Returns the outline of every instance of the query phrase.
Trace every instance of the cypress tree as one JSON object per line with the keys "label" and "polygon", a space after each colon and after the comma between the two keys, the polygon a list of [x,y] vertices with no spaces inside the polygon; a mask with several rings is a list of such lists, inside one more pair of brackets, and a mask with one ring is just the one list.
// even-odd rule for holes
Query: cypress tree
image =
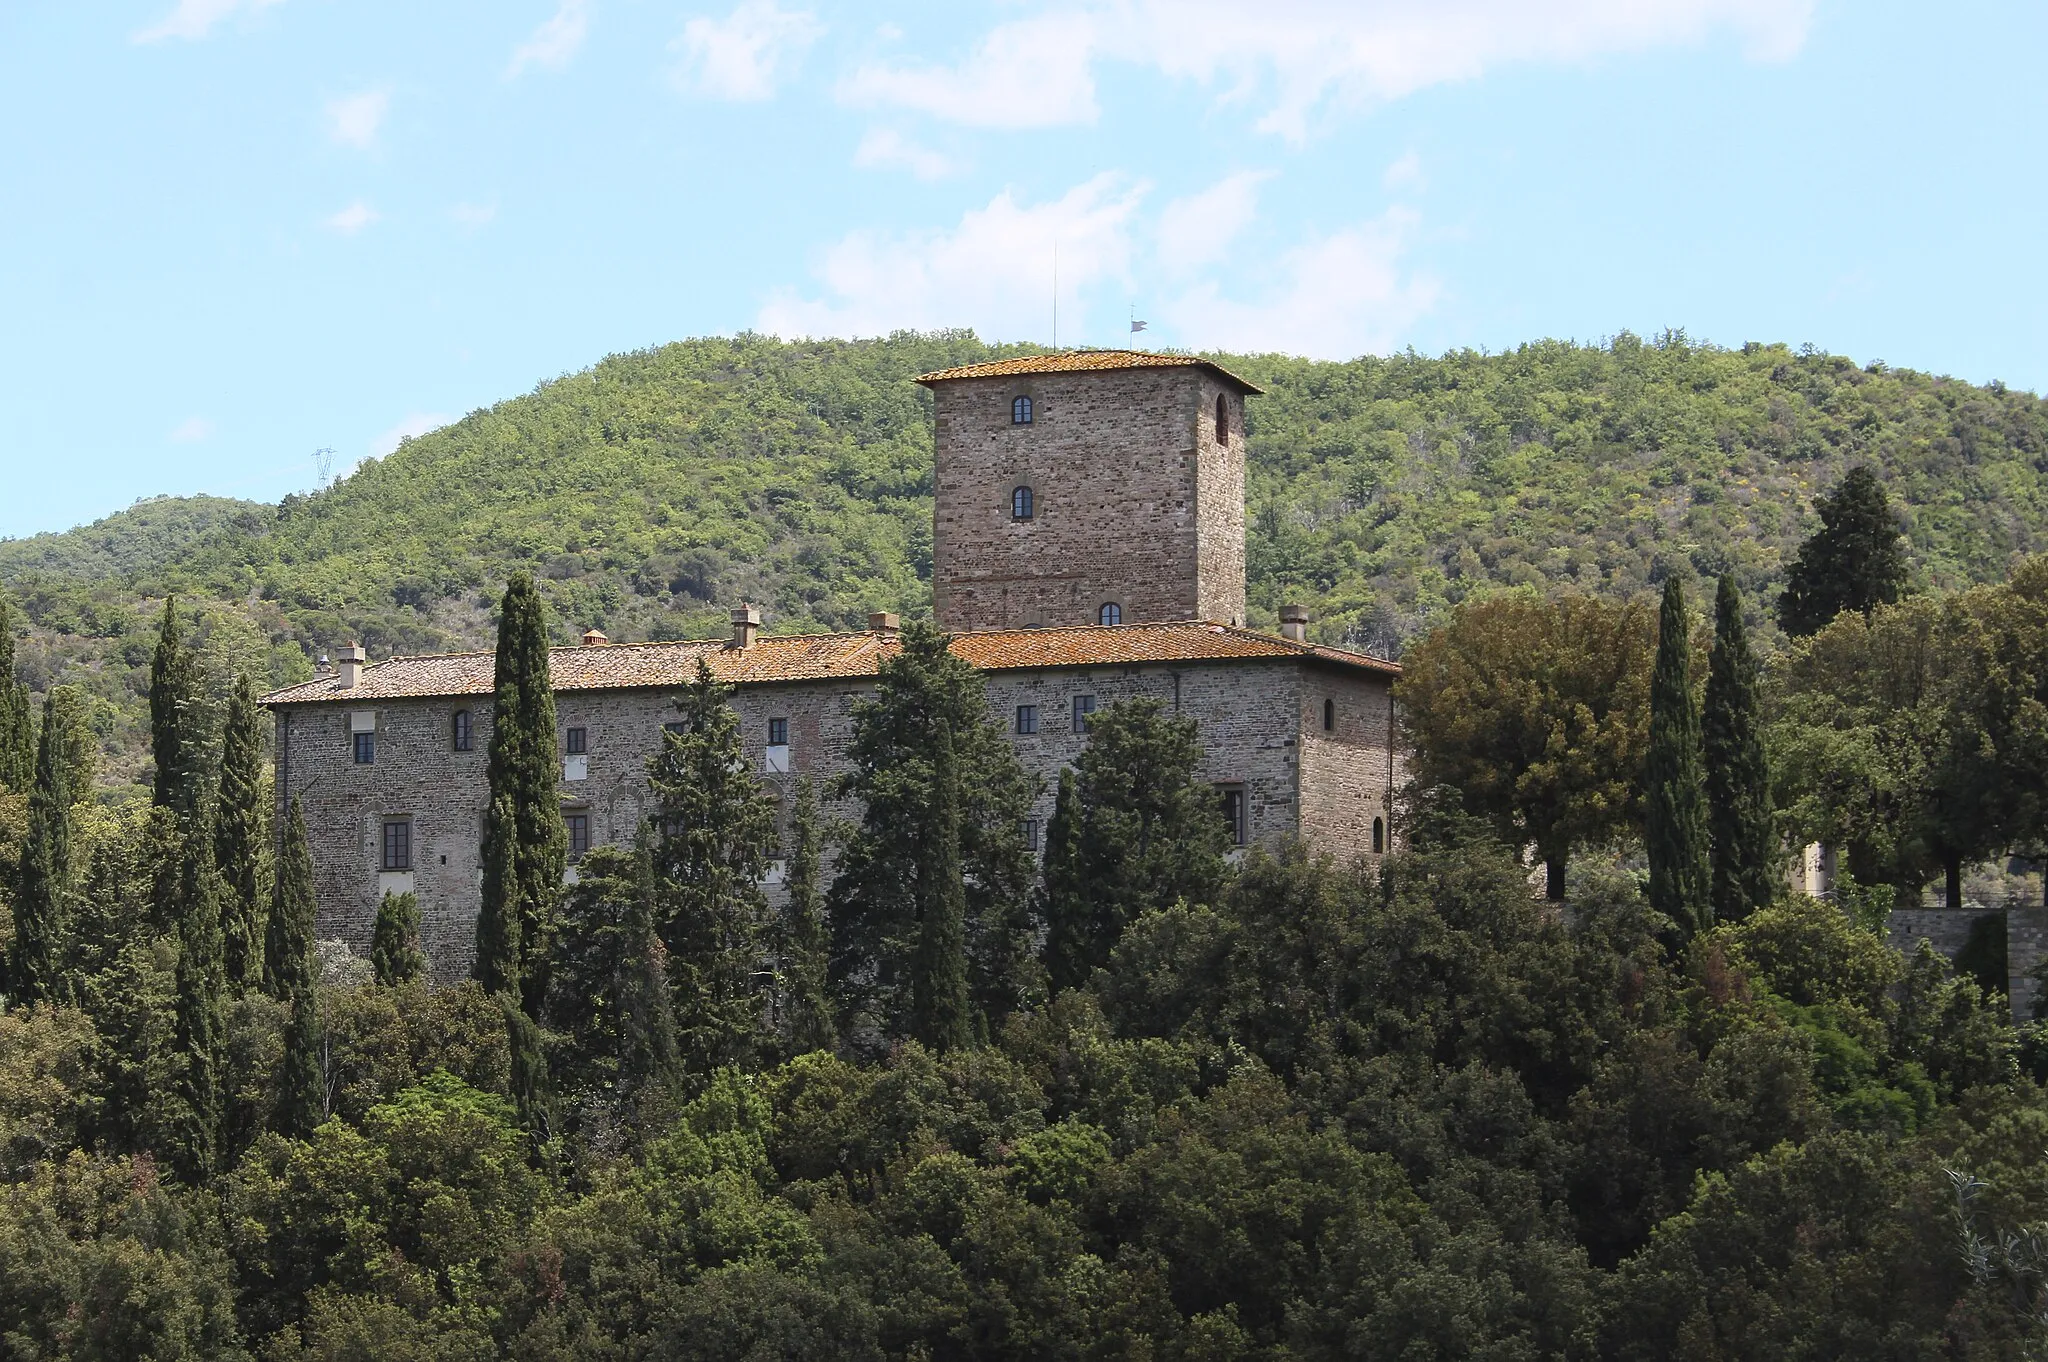
{"label": "cypress tree", "polygon": [[1758,671],[1749,649],[1739,595],[1732,576],[1722,575],[1717,589],[1715,634],[1702,717],[1702,746],[1711,853],[1711,903],[1716,921],[1736,921],[1773,899],[1779,879],[1767,761],[1760,733]]}
{"label": "cypress tree", "polygon": [[1144,913],[1183,900],[1212,903],[1223,885],[1229,842],[1213,789],[1196,776],[1203,753],[1194,719],[1168,711],[1160,700],[1147,697],[1117,703],[1091,718],[1088,743],[1075,768],[1071,791],[1063,777],[1064,814],[1056,804],[1054,819],[1066,824],[1054,832],[1046,866],[1047,966],[1055,987],[1077,987],[1106,965],[1127,925]]}
{"label": "cypress tree", "polygon": [[477,950],[471,976],[491,994],[517,996],[520,984],[522,915],[519,908],[516,857],[517,822],[509,793],[495,794],[486,812],[481,905],[476,927]]}
{"label": "cypress tree", "polygon": [[1815,501],[1823,526],[1802,544],[1777,605],[1782,629],[1796,637],[1816,633],[1844,611],[1855,610],[1867,615],[1878,605],[1897,602],[1905,582],[1906,566],[1899,525],[1880,481],[1868,466],[1851,470],[1835,488]]}
{"label": "cypress tree", "polygon": [[667,951],[677,1027],[687,1063],[700,1071],[749,1061],[760,1035],[769,982],[761,968],[769,953],[767,904],[760,888],[775,832],[773,802],[747,768],[738,717],[701,659],[696,676],[678,700],[679,724],[665,732],[662,750],[649,762],[648,775],[659,841],[654,853],[661,880],[662,905],[657,924]]}
{"label": "cypress tree", "polygon": [[66,979],[72,889],[70,792],[66,787],[65,734],[53,694],[46,696],[19,870],[19,888],[15,908],[15,934],[9,978],[14,997],[25,1002],[57,1000],[69,992]]}
{"label": "cypress tree", "polygon": [[1666,581],[1660,617],[1657,655],[1652,678],[1649,741],[1645,770],[1645,836],[1649,865],[1649,896],[1652,907],[1670,917],[1688,937],[1711,923],[1706,817],[1704,801],[1700,724],[1691,681],[1691,637],[1682,586],[1674,576]]}
{"label": "cypress tree", "polygon": [[264,825],[259,714],[250,678],[244,673],[231,697],[223,737],[218,800],[214,830],[215,860],[222,886],[222,916],[226,978],[236,994],[262,983],[265,950],[261,877]]}
{"label": "cypress tree", "polygon": [[[518,969],[511,980],[529,1017],[537,1016],[547,999],[550,939],[560,910],[567,864],[566,828],[560,810],[560,767],[544,608],[529,574],[515,574],[503,596],[496,654],[492,735],[487,764],[491,817],[497,817],[499,798],[505,798],[511,816],[509,881],[495,886],[486,872],[485,911],[514,913],[519,921],[517,936],[492,928],[517,951]],[[493,904],[492,895],[510,887],[512,899]],[[497,835],[487,824],[486,842]]]}
{"label": "cypress tree", "polygon": [[966,1047],[974,1037],[967,982],[965,886],[962,869],[958,775],[950,722],[942,716],[936,720],[931,746],[933,807],[929,838],[916,869],[918,932],[911,983],[913,1035],[931,1049],[941,1052]]}
{"label": "cypress tree", "polygon": [[619,1039],[618,1070],[621,1088],[629,1095],[664,1086],[677,1069],[679,1050],[667,968],[667,954],[657,929],[659,886],[651,839],[643,827],[634,847],[632,892],[623,926],[623,943],[617,979]]}
{"label": "cypress tree", "polygon": [[0,787],[19,793],[29,791],[33,785],[36,751],[30,693],[26,685],[16,679],[14,624],[11,609],[4,596],[0,596]]}
{"label": "cypress tree", "polygon": [[175,886],[174,910],[179,946],[176,980],[175,1044],[181,1060],[176,1083],[176,1112],[172,1120],[172,1160],[183,1177],[196,1184],[215,1172],[226,1102],[222,1082],[225,1023],[223,996],[225,983],[219,883],[212,862],[212,849],[203,829],[181,825],[175,830],[168,877]]}
{"label": "cypress tree", "polygon": [[784,910],[782,978],[784,1020],[792,1053],[831,1050],[837,1042],[828,989],[829,928],[825,915],[816,791],[811,777],[798,780],[792,814],[786,879],[787,899]]}
{"label": "cypress tree", "polygon": [[395,986],[421,979],[426,973],[427,961],[420,944],[418,903],[415,893],[392,894],[387,892],[381,900],[374,927],[371,960],[376,982],[384,986]]}
{"label": "cypress tree", "polygon": [[200,691],[197,659],[182,639],[174,598],[167,598],[151,666],[149,693],[152,756],[154,760],[153,804],[178,810],[182,818],[196,815],[203,800],[203,745],[199,728]]}
{"label": "cypress tree", "polygon": [[306,825],[299,801],[294,797],[289,806],[280,844],[268,922],[265,987],[292,1008],[278,1083],[279,1093],[271,1122],[280,1134],[303,1138],[323,1120],[326,1106],[314,950],[316,910],[312,861]]}
{"label": "cypress tree", "polygon": [[55,700],[55,716],[64,739],[60,757],[65,769],[65,787],[74,806],[92,797],[97,778],[99,741],[92,728],[90,704],[83,690],[71,684],[52,687],[50,694]]}

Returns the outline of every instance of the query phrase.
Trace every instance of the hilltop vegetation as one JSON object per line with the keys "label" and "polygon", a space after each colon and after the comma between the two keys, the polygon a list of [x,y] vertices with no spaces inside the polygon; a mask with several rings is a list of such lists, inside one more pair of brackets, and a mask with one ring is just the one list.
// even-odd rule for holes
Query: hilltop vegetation
{"label": "hilltop vegetation", "polygon": [[[931,449],[928,395],[909,379],[931,369],[1023,352],[955,332],[851,342],[712,337],[612,357],[415,440],[326,489],[268,508],[214,499],[156,500],[75,532],[0,544],[0,581],[21,600],[32,627],[21,661],[33,687],[74,679],[99,698],[98,728],[114,752],[134,755],[145,605],[173,591],[191,601],[202,636],[217,628],[233,636],[219,648],[275,683],[302,674],[313,654],[356,637],[376,655],[480,646],[489,636],[491,602],[513,569],[537,574],[563,639],[593,623],[618,640],[720,632],[730,605],[751,599],[779,631],[856,628],[870,609],[929,612]],[[1768,602],[1811,519],[1810,496],[1859,462],[1877,468],[1906,520],[1914,587],[1950,587],[2001,578],[2014,554],[2048,549],[2048,409],[2036,396],[1771,345],[1716,349],[1672,333],[1650,342],[1625,334],[1603,347],[1539,341],[1503,354],[1404,355],[1331,363],[1272,356],[1216,356],[1269,391],[1249,405],[1251,618],[1269,624],[1283,599],[1310,601],[1319,638],[1393,652],[1452,603],[1499,583],[1567,584],[1604,594],[1633,595],[1671,574],[1734,571],[1751,602]]]}

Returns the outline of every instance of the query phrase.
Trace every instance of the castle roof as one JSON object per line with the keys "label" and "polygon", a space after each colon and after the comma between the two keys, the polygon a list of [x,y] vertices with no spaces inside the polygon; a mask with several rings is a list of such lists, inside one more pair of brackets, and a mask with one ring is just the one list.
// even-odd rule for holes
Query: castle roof
{"label": "castle roof", "polygon": [[1202,367],[1233,384],[1245,393],[1260,394],[1264,390],[1214,363],[1194,355],[1149,353],[1126,350],[1084,350],[1021,357],[947,369],[919,375],[914,381],[925,384],[967,379],[991,378],[1048,373],[1067,373],[1112,370],[1181,367]]}
{"label": "castle roof", "polygon": [[[761,636],[745,649],[717,639],[558,648],[550,649],[550,676],[556,691],[676,687],[693,679],[701,657],[719,682],[737,685],[873,678],[883,660],[900,652],[900,639],[892,630],[855,633]],[[1200,662],[1295,660],[1389,676],[1401,673],[1396,663],[1349,650],[1301,643],[1245,629],[1201,621],[1166,621],[1115,626],[1081,626],[960,633],[952,637],[952,652],[983,671]],[[491,651],[392,658],[363,669],[354,687],[340,688],[337,676],[327,675],[265,695],[266,706],[485,695],[493,691],[495,659]]]}

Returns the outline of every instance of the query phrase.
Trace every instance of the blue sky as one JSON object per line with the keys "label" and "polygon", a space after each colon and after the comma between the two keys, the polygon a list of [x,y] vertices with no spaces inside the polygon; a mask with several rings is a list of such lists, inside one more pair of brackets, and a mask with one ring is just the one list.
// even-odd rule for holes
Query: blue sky
{"label": "blue sky", "polygon": [[1774,339],[2039,391],[2048,382],[2041,134],[2048,129],[2048,5],[1755,0],[1068,0],[994,5],[641,0],[0,0],[0,536],[67,527],[161,492],[274,498],[311,485],[322,446],[341,471],[413,434],[614,352],[704,333],[876,334],[900,327],[971,326],[986,338],[1051,341],[1056,248],[1060,342],[1122,345],[1132,313],[1151,322],[1141,343],[1277,350],[1331,357],[1678,328],[1722,344]]}

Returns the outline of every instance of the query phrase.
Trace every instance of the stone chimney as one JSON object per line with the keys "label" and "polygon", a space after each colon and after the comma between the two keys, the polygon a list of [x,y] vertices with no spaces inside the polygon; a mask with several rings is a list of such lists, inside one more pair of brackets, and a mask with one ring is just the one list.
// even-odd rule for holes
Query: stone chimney
{"label": "stone chimney", "polygon": [[734,609],[731,614],[732,632],[731,647],[743,650],[750,647],[755,643],[761,623],[759,610],[747,605],[743,605]]}
{"label": "stone chimney", "polygon": [[338,663],[338,689],[352,689],[358,685],[362,669],[366,660],[365,650],[358,644],[353,643],[340,648],[337,653]]}
{"label": "stone chimney", "polygon": [[879,635],[893,636],[900,631],[900,620],[898,614],[891,612],[872,612],[868,617],[869,630]]}
{"label": "stone chimney", "polygon": [[1305,644],[1307,640],[1307,631],[1311,616],[1307,607],[1300,604],[1286,604],[1281,606],[1279,612],[1281,636],[1289,641]]}
{"label": "stone chimney", "polygon": [[604,633],[594,627],[585,631],[581,636],[581,645],[585,647],[600,647],[608,645],[609,639]]}

